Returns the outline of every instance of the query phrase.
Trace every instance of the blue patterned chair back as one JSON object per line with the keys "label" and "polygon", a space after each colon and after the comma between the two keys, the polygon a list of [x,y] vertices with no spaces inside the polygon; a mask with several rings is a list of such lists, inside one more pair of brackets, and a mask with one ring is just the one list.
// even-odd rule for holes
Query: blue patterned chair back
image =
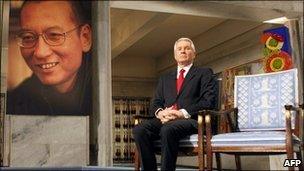
{"label": "blue patterned chair back", "polygon": [[284,129],[285,125],[284,105],[294,105],[298,104],[298,88],[297,69],[293,69],[285,71],[255,75],[235,76],[234,97],[234,106],[238,108],[238,115],[237,117],[238,127],[240,131],[250,131],[275,129]]}

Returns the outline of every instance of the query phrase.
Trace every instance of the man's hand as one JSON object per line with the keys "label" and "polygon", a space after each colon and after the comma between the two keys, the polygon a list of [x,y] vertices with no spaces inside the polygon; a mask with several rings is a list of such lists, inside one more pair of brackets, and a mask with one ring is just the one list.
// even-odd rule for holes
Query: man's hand
{"label": "man's hand", "polygon": [[166,109],[159,112],[158,111],[157,117],[163,124],[173,120],[178,119],[184,118],[184,116],[182,112],[178,110],[173,109],[173,107],[169,107],[171,108],[166,108]]}
{"label": "man's hand", "polygon": [[170,115],[170,110],[172,110],[172,107],[168,108],[167,108],[163,110],[158,112],[157,114],[157,118],[161,120],[161,122],[168,121],[169,121],[170,117],[171,113]]}
{"label": "man's hand", "polygon": [[171,117],[174,119],[181,119],[185,118],[184,115],[181,111],[177,110],[171,110]]}

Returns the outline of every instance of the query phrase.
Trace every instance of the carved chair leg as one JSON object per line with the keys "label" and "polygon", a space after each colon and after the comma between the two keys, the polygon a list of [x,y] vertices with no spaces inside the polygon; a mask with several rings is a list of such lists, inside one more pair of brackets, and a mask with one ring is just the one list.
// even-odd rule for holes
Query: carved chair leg
{"label": "carved chair leg", "polygon": [[211,149],[208,149],[207,152],[207,170],[210,171],[212,170],[212,168],[213,162],[212,164],[213,160],[213,154]]}
{"label": "carved chair leg", "polygon": [[222,170],[221,164],[221,160],[220,153],[215,153],[216,158],[217,170],[220,171]]}
{"label": "carved chair leg", "polygon": [[240,155],[236,154],[235,153],[235,157],[236,169],[239,171],[243,170],[241,168],[241,160]]}
{"label": "carved chair leg", "polygon": [[212,131],[211,126],[211,120],[210,115],[206,115],[205,117],[206,129],[206,144],[207,160],[207,170],[210,171],[212,170],[213,163],[212,165],[213,159],[213,154],[211,140],[212,135],[211,132]]}
{"label": "carved chair leg", "polygon": [[304,165],[303,161],[304,162],[302,157],[301,150],[300,148],[299,152],[296,152],[297,159],[298,159],[303,162],[298,166],[299,171],[300,170],[303,170],[304,171]]}
{"label": "carved chair leg", "polygon": [[[292,146],[293,145],[289,145],[289,147],[288,145],[286,151],[287,155],[287,159],[294,159],[294,152]],[[288,169],[289,171],[293,171],[294,170],[294,166],[292,166],[288,167]]]}
{"label": "carved chair leg", "polygon": [[204,171],[205,163],[204,165],[205,160],[204,153],[203,152],[199,152],[198,156],[199,170],[200,171]]}
{"label": "carved chair leg", "polygon": [[135,169],[134,167],[135,171],[139,171],[140,169],[140,156],[138,151],[136,147],[134,157],[135,164],[134,162],[135,165]]}

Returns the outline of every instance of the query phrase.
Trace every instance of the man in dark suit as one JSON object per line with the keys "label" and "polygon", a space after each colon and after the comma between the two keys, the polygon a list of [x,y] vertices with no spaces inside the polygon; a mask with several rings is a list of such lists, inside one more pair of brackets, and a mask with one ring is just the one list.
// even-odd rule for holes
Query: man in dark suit
{"label": "man in dark suit", "polygon": [[133,130],[133,134],[137,148],[139,151],[144,170],[157,170],[156,159],[153,147],[153,141],[160,138],[162,146],[161,151],[161,170],[175,170],[179,143],[179,140],[191,134],[197,133],[197,112],[200,110],[213,108],[215,104],[215,82],[213,78],[213,71],[208,68],[198,68],[193,66],[193,61],[195,57],[195,47],[192,41],[187,38],[180,38],[175,42],[174,49],[174,54],[177,64],[177,68],[175,71],[161,77],[158,83],[154,99],[151,105],[151,114],[155,115],[156,117],[137,126]]}

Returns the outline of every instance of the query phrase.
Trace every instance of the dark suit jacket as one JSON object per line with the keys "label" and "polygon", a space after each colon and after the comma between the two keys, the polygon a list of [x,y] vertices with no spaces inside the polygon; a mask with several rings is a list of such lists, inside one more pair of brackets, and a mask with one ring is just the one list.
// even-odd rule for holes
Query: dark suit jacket
{"label": "dark suit jacket", "polygon": [[215,81],[212,69],[208,68],[200,68],[192,66],[186,76],[183,83],[180,93],[177,95],[176,85],[177,75],[177,71],[172,72],[166,75],[160,77],[154,99],[151,105],[150,111],[153,116],[159,108],[163,108],[169,107],[176,103],[179,109],[185,109],[191,116],[191,118],[196,119],[198,111],[204,109],[213,109],[215,106],[215,95],[216,97]]}

